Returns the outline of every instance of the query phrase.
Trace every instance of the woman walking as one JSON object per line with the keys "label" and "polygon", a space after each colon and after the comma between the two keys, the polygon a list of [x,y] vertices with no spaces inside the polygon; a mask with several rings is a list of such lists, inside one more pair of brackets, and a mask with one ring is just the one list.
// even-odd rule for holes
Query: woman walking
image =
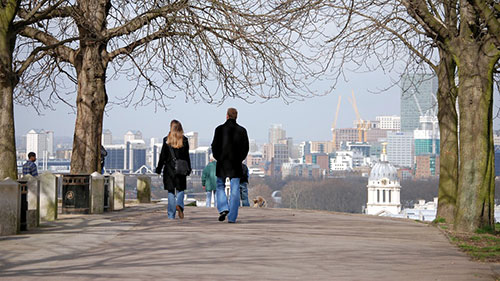
{"label": "woman walking", "polygon": [[175,219],[176,210],[180,219],[184,219],[184,192],[186,188],[186,176],[191,173],[191,165],[189,155],[189,146],[188,139],[182,134],[184,134],[182,126],[180,122],[176,120],[172,120],[170,124],[170,133],[164,138],[160,156],[155,173],[160,174],[163,167],[163,177],[164,189],[168,191],[168,202],[167,213],[169,219]]}

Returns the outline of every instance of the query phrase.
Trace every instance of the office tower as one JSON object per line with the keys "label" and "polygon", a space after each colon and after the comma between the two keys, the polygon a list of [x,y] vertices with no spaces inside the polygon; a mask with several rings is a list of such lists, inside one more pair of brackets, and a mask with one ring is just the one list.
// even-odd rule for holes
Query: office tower
{"label": "office tower", "polygon": [[53,132],[51,131],[47,132],[43,130],[35,129],[31,129],[26,136],[26,153],[35,152],[39,161],[43,159],[47,159],[53,152]]}
{"label": "office tower", "polygon": [[395,166],[404,167],[413,167],[413,161],[414,152],[413,154],[414,141],[413,132],[389,132],[387,138],[388,145],[387,146],[387,154],[388,162]]}
{"label": "office tower", "polygon": [[437,115],[437,101],[436,97],[437,87],[437,79],[434,75],[428,74],[413,74],[411,75],[403,75],[401,79],[401,87],[402,91],[401,102],[401,131],[412,131],[419,128],[419,117],[426,115]]}
{"label": "office tower", "polygon": [[139,131],[135,131],[129,130],[124,136],[124,143],[127,143],[129,141],[138,140],[142,140],[143,138],[142,133]]}
{"label": "office tower", "polygon": [[114,145],[110,145],[104,146],[108,153],[105,159],[105,170],[123,170],[132,172],[136,171],[144,165],[146,165],[146,155],[147,147],[144,140],[132,140],[125,143],[126,144]]}
{"label": "office tower", "polygon": [[189,148],[190,150],[197,149],[198,147],[198,132],[190,132],[183,134],[188,138],[189,144]]}
{"label": "office tower", "polygon": [[335,148],[337,150],[341,150],[343,145],[345,146],[347,142],[357,142],[359,139],[359,132],[357,128],[341,128],[339,129],[335,129],[335,135],[336,133],[335,141],[336,139]]}
{"label": "office tower", "polygon": [[112,132],[108,129],[107,129],[103,131],[102,136],[102,145],[111,145],[113,144],[112,139]]}
{"label": "office tower", "polygon": [[426,155],[430,154],[439,155],[440,153],[440,134],[439,129],[438,120],[436,116],[420,116],[420,129],[414,130],[415,150],[415,156]]}
{"label": "office tower", "polygon": [[399,116],[394,115],[392,116],[376,116],[376,120],[378,124],[377,128],[379,129],[388,130],[400,131],[401,125],[401,117]]}
{"label": "office tower", "polygon": [[275,144],[279,142],[279,140],[285,139],[286,137],[286,131],[283,129],[281,124],[273,124],[269,130],[269,144]]}

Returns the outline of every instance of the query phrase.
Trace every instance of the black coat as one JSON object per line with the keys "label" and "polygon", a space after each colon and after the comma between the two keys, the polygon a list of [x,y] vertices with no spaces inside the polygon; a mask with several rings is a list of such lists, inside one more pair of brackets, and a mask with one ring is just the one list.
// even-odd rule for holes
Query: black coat
{"label": "black coat", "polygon": [[[163,167],[163,177],[164,189],[170,192],[174,192],[176,188],[179,191],[184,191],[186,188],[186,176],[179,175],[175,175],[175,168],[171,151],[169,147],[166,143],[166,136],[163,140],[163,143],[159,159],[156,170],[156,173],[161,174],[162,169]],[[184,135],[183,140],[183,147],[179,148],[172,148],[174,152],[176,159],[187,160],[190,172],[191,172],[191,166],[189,154],[189,144],[188,140]]]}
{"label": "black coat", "polygon": [[216,172],[217,177],[241,178],[243,173],[241,164],[248,154],[249,148],[249,143],[246,129],[238,125],[234,119],[228,119],[225,123],[217,127],[214,134],[214,138],[211,146],[213,155],[217,161]]}

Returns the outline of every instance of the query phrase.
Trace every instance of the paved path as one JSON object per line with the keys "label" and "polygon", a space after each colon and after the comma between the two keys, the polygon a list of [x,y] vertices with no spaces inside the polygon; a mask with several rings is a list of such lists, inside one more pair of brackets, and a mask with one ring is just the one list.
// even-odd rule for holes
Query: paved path
{"label": "paved path", "polygon": [[283,209],[241,209],[238,224],[218,223],[215,209],[196,207],[187,207],[185,220],[167,221],[164,205],[145,204],[129,207],[125,210],[101,215],[64,216],[59,220],[33,231],[14,236],[0,237],[0,280],[106,280],[110,279],[177,280],[452,280],[495,280],[494,275],[500,273],[499,265],[472,262],[446,239],[436,228],[413,221],[314,211],[299,211]]}

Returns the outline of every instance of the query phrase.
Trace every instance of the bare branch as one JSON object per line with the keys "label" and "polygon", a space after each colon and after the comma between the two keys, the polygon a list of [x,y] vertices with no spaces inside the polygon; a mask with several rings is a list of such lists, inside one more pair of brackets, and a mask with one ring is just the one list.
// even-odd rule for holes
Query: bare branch
{"label": "bare branch", "polygon": [[62,41],[57,40],[56,38],[49,34],[36,29],[31,27],[25,27],[18,33],[21,35],[38,41],[48,46],[54,46],[54,53],[63,60],[70,63],[74,63],[75,53],[76,51],[62,44],[75,40],[71,39]]}

